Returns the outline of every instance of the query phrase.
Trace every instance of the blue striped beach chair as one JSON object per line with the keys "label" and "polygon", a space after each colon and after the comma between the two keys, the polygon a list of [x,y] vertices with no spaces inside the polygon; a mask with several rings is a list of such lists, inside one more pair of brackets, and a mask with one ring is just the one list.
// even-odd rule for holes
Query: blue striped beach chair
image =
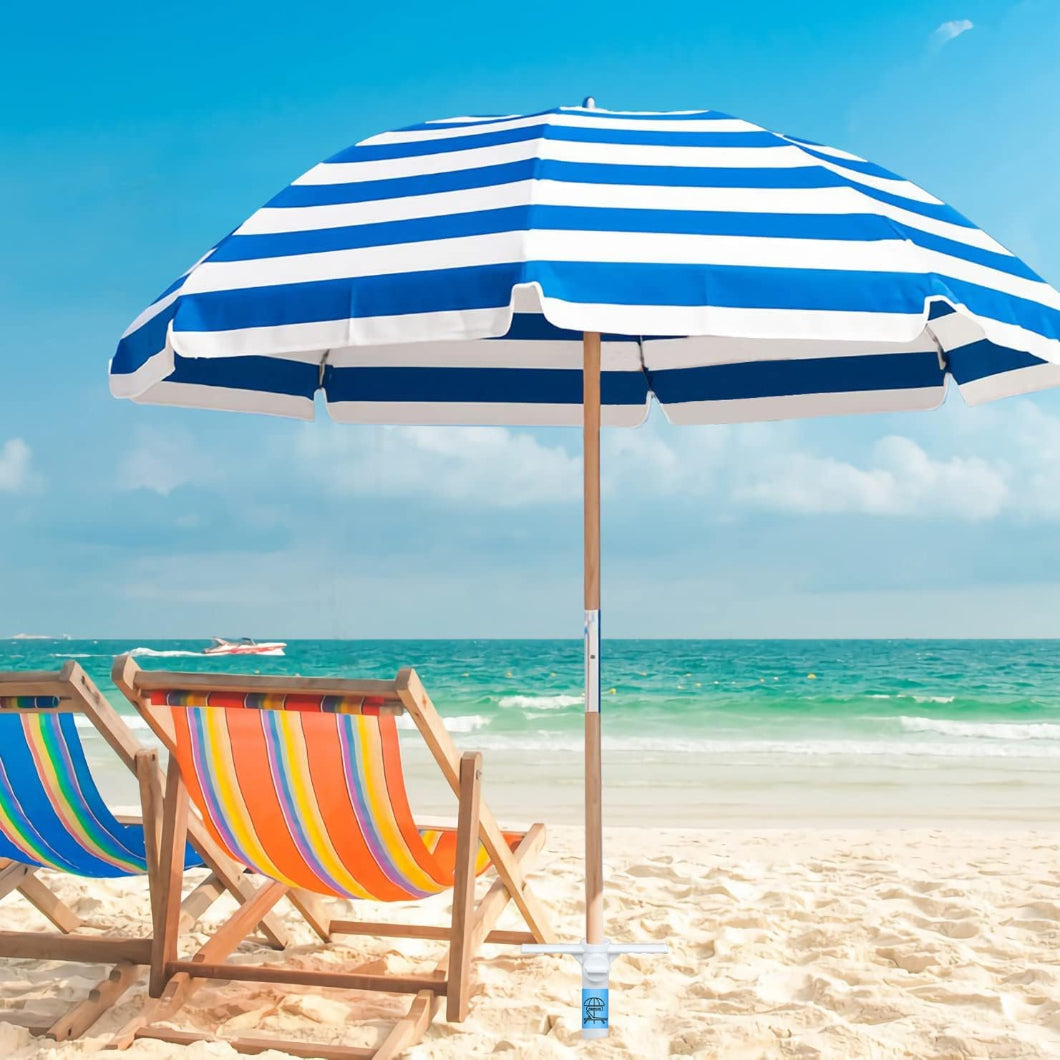
{"label": "blue striped beach chair", "polygon": [[[162,779],[157,750],[142,748],[129,728],[77,663],[71,661],[55,672],[0,672],[0,900],[16,892],[35,906],[59,932],[0,930],[0,957],[110,964],[114,969],[81,1003],[55,1020],[35,1021],[8,1010],[0,1011],[0,1018],[28,1026],[33,1032],[61,1040],[82,1035],[136,981],[140,966],[150,966],[160,915],[158,875],[162,814]],[[146,874],[151,885],[152,931],[139,938],[89,929],[37,874],[42,869],[88,878],[112,878]],[[177,868],[206,866],[210,872],[180,905],[179,928],[189,928],[226,889],[242,904],[254,894],[240,867],[221,850],[197,820],[190,820],[183,861]],[[106,806],[89,769],[76,722],[83,717],[137,777],[142,809],[140,819],[121,819]],[[260,925],[272,945],[283,946],[285,939],[277,921]]]}

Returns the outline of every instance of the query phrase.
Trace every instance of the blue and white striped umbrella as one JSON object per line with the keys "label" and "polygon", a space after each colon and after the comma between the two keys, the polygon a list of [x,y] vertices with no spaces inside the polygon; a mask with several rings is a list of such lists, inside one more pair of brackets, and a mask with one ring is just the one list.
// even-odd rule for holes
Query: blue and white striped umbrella
{"label": "blue and white striped umbrella", "polygon": [[312,417],[314,394],[322,390],[332,418],[353,422],[544,425],[581,423],[582,332],[603,332],[603,422],[615,426],[641,423],[653,393],[673,423],[707,423],[929,408],[941,403],[950,376],[970,404],[1055,385],[1059,379],[1060,295],[1010,252],[950,207],[905,179],[844,151],[783,135],[717,112],[635,113],[564,107],[534,115],[446,119],[372,137],[311,168],[224,239],[137,318],[121,341],[111,366],[112,393],[138,401]]}
{"label": "blue and white striped umbrella", "polygon": [[217,245],[138,318],[123,337],[111,365],[112,392],[137,401],[312,417],[319,390],[333,418],[354,423],[584,424],[586,503],[586,943],[560,947],[583,961],[583,1035],[606,1034],[608,967],[619,951],[604,938],[600,793],[599,423],[633,426],[644,420],[653,394],[675,423],[710,423],[936,407],[951,376],[970,404],[1060,384],[1060,294],[964,217],[915,185],[855,156],[713,112],[618,113],[582,106],[533,115],[440,120],[369,138],[311,169]]}

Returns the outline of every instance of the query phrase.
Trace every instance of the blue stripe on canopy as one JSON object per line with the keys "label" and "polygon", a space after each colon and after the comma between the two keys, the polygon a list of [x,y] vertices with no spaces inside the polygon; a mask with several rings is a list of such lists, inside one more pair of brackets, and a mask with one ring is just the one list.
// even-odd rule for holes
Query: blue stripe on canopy
{"label": "blue stripe on canopy", "polygon": [[987,378],[1000,372],[1010,372],[1022,369],[1045,366],[1045,362],[1026,353],[1005,348],[984,340],[962,347],[949,356],[948,368],[959,385]]}
{"label": "blue stripe on canopy", "polygon": [[744,400],[758,398],[944,387],[945,375],[934,350],[918,353],[899,353],[771,362],[751,362],[652,372],[650,376],[652,389],[663,403],[710,400]]}
{"label": "blue stripe on canopy", "polygon": [[[326,380],[328,401],[346,401],[499,403],[516,401],[534,404],[560,403],[580,408],[582,393],[582,373],[580,369],[523,369],[518,372],[519,388],[514,394],[512,388],[512,370],[500,368],[435,368],[378,367],[374,368],[329,368]],[[601,380],[602,402],[607,405],[630,405],[643,408],[647,400],[648,388],[644,375],[627,372],[603,372]]]}
{"label": "blue stripe on canopy", "polygon": [[603,422],[631,425],[642,421],[652,395],[680,423],[931,407],[942,400],[950,377],[972,403],[1060,383],[1060,295],[1021,261],[946,204],[881,166],[831,147],[773,132],[719,112],[645,113],[559,108],[542,113],[422,123],[364,140],[309,170],[250,217],[145,311],[122,339],[110,368],[113,393],[139,401],[269,412],[311,418],[318,390],[337,419],[369,422],[547,424],[580,422],[581,333],[603,332]]}

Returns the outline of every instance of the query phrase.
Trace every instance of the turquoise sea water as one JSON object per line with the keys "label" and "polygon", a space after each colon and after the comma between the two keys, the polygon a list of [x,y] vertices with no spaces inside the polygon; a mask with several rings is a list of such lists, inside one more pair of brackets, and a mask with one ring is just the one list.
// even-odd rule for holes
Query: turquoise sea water
{"label": "turquoise sea water", "polygon": [[[603,656],[605,763],[618,823],[645,818],[651,800],[677,797],[691,818],[786,817],[797,804],[810,816],[832,815],[837,802],[854,812],[904,818],[928,803],[952,812],[975,807],[977,816],[1052,816],[1054,759],[1060,758],[1060,641],[605,641]],[[75,657],[121,709],[122,701],[108,679],[112,656],[133,648],[144,667],[286,674],[386,677],[405,665],[415,666],[458,743],[490,753],[503,782],[538,788],[543,778],[562,818],[578,819],[582,725],[582,648],[577,641],[291,641],[283,657],[203,657],[199,641],[0,641],[0,669],[51,669]]]}
{"label": "turquoise sea water", "polygon": [[[630,750],[763,752],[808,755],[832,753],[1060,757],[1060,641],[639,641],[606,642],[603,657],[603,700],[607,738],[613,748]],[[481,747],[574,750],[580,746],[582,719],[582,655],[579,641],[292,641],[282,657],[203,657],[199,641],[68,641],[0,640],[0,669],[50,669],[74,657],[119,705],[108,675],[114,655],[132,649],[144,667],[286,674],[384,677],[413,664],[454,732],[474,734]]]}

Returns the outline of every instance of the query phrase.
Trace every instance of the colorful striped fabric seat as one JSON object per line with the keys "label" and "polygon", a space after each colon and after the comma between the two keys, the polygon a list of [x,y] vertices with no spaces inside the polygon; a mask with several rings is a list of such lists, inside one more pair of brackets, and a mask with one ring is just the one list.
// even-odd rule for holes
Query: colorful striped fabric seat
{"label": "colorful striped fabric seat", "polygon": [[[117,877],[147,873],[143,825],[120,823],[104,802],[89,769],[73,713],[62,711],[59,697],[0,697],[0,857],[86,877]],[[185,867],[202,865],[201,859],[189,848],[185,860]],[[19,713],[3,713],[17,708]]]}
{"label": "colorful striped fabric seat", "polygon": [[[454,880],[457,835],[451,830],[419,830],[415,824],[405,787],[394,713],[381,713],[384,703],[339,696],[198,694],[173,690],[150,692],[151,704],[171,707],[178,761],[191,798],[221,846],[255,871],[292,886],[335,897],[398,901],[421,898],[450,889]],[[479,873],[487,867],[490,859],[480,847],[477,864]],[[520,837],[507,836],[510,845]]]}
{"label": "colorful striped fabric seat", "polygon": [[43,713],[0,714],[0,857],[87,877],[114,877],[147,872],[142,825],[120,824],[102,800],[87,764],[73,714]]}

